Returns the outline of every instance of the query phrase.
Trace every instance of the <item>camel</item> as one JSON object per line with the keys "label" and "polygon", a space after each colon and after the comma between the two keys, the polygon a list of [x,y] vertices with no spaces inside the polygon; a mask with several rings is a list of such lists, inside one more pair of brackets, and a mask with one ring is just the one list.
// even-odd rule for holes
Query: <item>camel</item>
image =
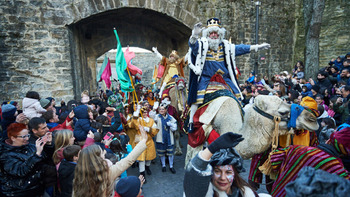
{"label": "camel", "polygon": [[174,107],[176,110],[177,114],[173,116],[177,119],[178,123],[178,128],[176,132],[174,133],[175,141],[175,150],[174,154],[177,155],[182,155],[182,152],[180,142],[180,133],[183,126],[181,115],[183,112],[186,106],[187,95],[186,84],[186,79],[182,77],[178,77],[175,81],[175,86],[169,90],[169,96],[171,101],[170,105]]}
{"label": "camel", "polygon": [[[264,112],[273,116],[280,116],[284,121],[279,122],[279,135],[284,135],[292,133],[287,127],[287,122],[291,108],[291,105],[284,102],[277,96],[270,96],[260,95],[255,98],[253,105],[247,108],[243,118],[240,107],[236,100],[230,97],[220,97],[211,102],[206,110],[208,113],[201,116],[199,120],[200,122],[204,123],[203,129],[204,127],[206,138],[212,129],[213,129],[221,135],[227,132],[232,132],[240,134],[243,136],[244,140],[238,144],[235,148],[242,157],[242,158],[247,159],[265,151],[271,146],[275,124],[273,120],[268,118],[257,112],[256,108],[257,108]],[[315,115],[305,109],[299,116],[296,121],[296,129],[318,130],[318,126]],[[185,163],[187,164],[203,147],[203,145],[193,148],[189,144],[188,146]]]}

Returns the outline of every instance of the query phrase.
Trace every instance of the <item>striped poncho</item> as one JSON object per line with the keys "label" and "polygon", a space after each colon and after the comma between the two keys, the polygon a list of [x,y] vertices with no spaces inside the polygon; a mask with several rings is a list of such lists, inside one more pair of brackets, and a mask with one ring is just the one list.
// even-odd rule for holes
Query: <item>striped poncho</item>
{"label": "striped poncho", "polygon": [[343,165],[339,159],[325,152],[318,148],[298,145],[293,145],[285,148],[276,150],[271,157],[271,162],[273,170],[278,171],[277,178],[272,187],[271,195],[275,197],[285,196],[286,194],[284,187],[290,182],[295,180],[299,171],[306,166],[310,166],[316,169],[321,169],[330,173],[336,174],[346,179],[350,179],[349,172],[344,169]]}

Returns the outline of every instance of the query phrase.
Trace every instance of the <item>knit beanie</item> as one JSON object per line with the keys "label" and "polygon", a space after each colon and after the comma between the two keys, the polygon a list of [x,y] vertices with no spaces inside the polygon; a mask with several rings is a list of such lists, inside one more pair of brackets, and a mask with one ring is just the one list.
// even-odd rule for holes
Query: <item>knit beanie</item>
{"label": "knit beanie", "polygon": [[2,105],[2,118],[5,119],[13,119],[15,114],[17,110],[18,109],[14,106],[10,104],[4,104],[6,105]]}
{"label": "knit beanie", "polygon": [[14,105],[10,104],[4,104],[6,105],[2,105],[1,109],[2,107],[2,111],[3,113],[8,112],[15,110],[16,110],[16,107]]}
{"label": "knit beanie", "polygon": [[44,108],[48,107],[48,106],[50,102],[50,100],[42,98],[41,100],[40,98],[40,105]]}
{"label": "knit beanie", "polygon": [[336,148],[338,152],[347,156],[349,156],[350,154],[350,127],[347,127],[339,131],[332,133],[330,137],[330,141],[332,145]]}
{"label": "knit beanie", "polygon": [[307,96],[305,97],[304,97],[300,103],[301,106],[306,107],[308,108],[305,108],[311,111],[314,115],[318,117],[320,115],[318,109],[317,102],[312,98],[308,96]]}
{"label": "knit beanie", "polygon": [[139,194],[141,183],[139,178],[135,176],[127,176],[127,177],[120,179],[115,188],[117,193],[122,197],[135,197]]}

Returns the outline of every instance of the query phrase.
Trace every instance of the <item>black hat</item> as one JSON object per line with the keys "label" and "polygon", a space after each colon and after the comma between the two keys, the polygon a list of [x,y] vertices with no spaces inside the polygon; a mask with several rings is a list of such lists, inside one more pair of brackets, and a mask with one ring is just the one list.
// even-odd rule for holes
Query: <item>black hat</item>
{"label": "black hat", "polygon": [[211,157],[211,161],[210,163],[213,167],[219,165],[219,166],[226,165],[233,165],[236,170],[240,173],[240,172],[244,172],[246,171],[243,166],[243,160],[239,154],[238,154],[234,148],[229,148],[227,149],[220,149],[220,151],[215,152],[215,154]]}

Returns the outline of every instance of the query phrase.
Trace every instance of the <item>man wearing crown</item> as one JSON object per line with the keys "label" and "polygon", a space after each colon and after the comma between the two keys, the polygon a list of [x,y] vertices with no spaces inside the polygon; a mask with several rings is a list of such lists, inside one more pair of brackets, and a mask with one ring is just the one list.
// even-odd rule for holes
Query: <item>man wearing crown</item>
{"label": "man wearing crown", "polygon": [[[235,56],[246,54],[253,50],[257,51],[260,49],[266,49],[270,47],[270,44],[264,43],[260,45],[243,45],[245,44],[235,45],[224,39],[226,30],[222,27],[219,19],[215,18],[212,18],[207,21],[207,28],[202,28],[202,24],[200,23],[195,24],[189,42],[189,52],[188,65],[191,70],[190,71],[189,94],[187,104],[191,106],[188,132],[193,132],[193,117],[199,105],[203,103],[205,93],[212,76],[216,74],[220,74],[233,93],[239,98],[239,97],[243,98],[242,94],[239,88],[238,82],[236,78],[237,70],[235,63]],[[202,32],[202,38],[198,37]]]}
{"label": "man wearing crown", "polygon": [[160,60],[161,58],[159,69],[158,67],[158,71],[157,82],[161,77],[161,83],[162,85],[160,90],[159,97],[162,98],[168,95],[168,91],[164,91],[164,89],[169,82],[171,81],[174,76],[184,77],[184,74],[183,67],[186,66],[184,57],[180,58],[176,50],[173,50],[169,56],[169,58],[167,58],[162,55],[158,52],[156,47],[151,48]]}

